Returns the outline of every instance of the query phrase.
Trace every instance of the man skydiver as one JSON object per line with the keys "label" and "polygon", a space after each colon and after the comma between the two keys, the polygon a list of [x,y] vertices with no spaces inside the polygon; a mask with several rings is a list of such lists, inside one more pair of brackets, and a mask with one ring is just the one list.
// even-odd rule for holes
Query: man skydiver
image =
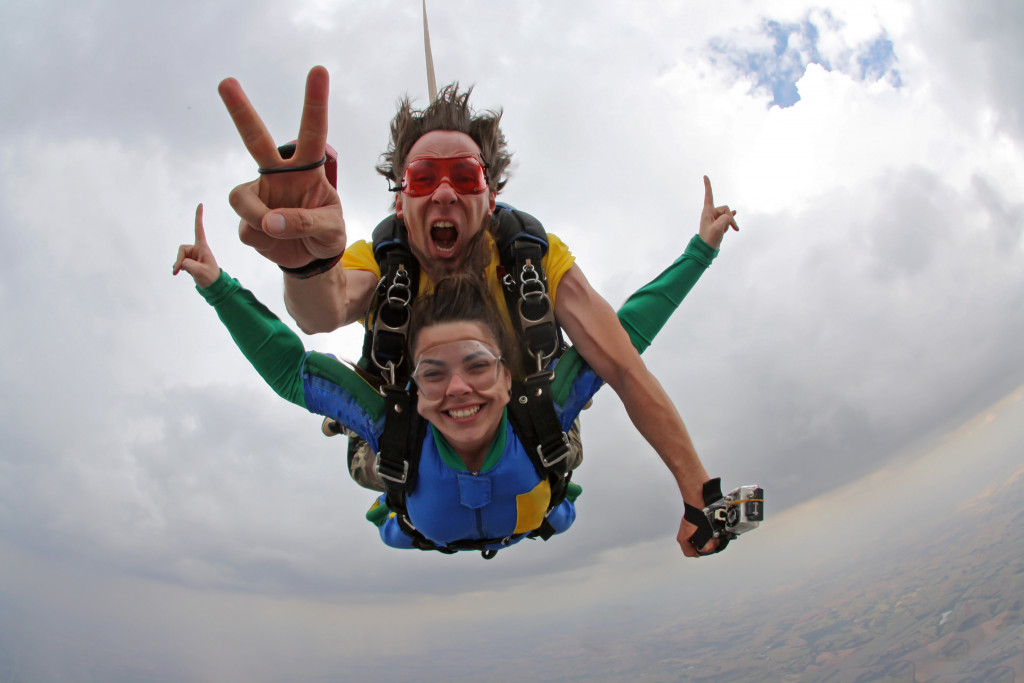
{"label": "man skydiver", "polygon": [[[379,274],[372,271],[372,254],[366,243],[356,243],[346,252],[347,237],[340,198],[319,167],[325,158],[329,77],[325,68],[317,66],[307,76],[304,108],[294,154],[285,160],[237,81],[230,78],[220,82],[219,93],[243,140],[262,172],[258,179],[238,186],[230,193],[230,203],[241,218],[240,239],[284,270],[286,308],[305,333],[328,332],[361,319],[377,286]],[[397,186],[395,210],[407,229],[411,248],[426,274],[455,271],[473,238],[481,232],[495,209],[497,192],[504,186],[509,156],[499,124],[500,111],[477,115],[468,109],[468,93],[447,90],[447,103],[459,105],[470,118],[456,121],[413,111],[406,100],[392,123],[392,144],[379,170]],[[565,246],[551,238],[548,258],[554,262],[547,275],[557,321],[586,362],[617,392],[634,426],[662,458],[675,479],[685,502],[703,508],[703,485],[709,479],[682,420],[664,389],[644,364],[611,306],[593,289]],[[704,177],[705,197],[698,233],[713,257],[730,227],[738,231],[734,210],[714,205],[710,181]],[[485,171],[485,187],[454,180],[452,162],[461,159],[475,160]],[[699,551],[689,541],[697,528],[683,518],[676,538],[685,555],[694,556],[714,551],[718,543],[713,539]],[[425,159],[443,171],[435,183],[407,183],[410,163]],[[497,281],[491,291],[501,291]]]}

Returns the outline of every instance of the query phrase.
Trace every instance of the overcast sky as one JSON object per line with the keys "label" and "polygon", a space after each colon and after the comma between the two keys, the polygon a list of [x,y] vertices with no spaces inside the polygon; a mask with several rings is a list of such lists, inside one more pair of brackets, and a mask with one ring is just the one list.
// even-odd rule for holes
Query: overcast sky
{"label": "overcast sky", "polygon": [[[286,143],[297,131],[306,72],[319,63],[331,72],[330,141],[340,155],[339,187],[351,240],[366,237],[391,203],[385,180],[373,173],[399,96],[427,101],[419,0],[137,3],[120,0],[74,3],[44,0],[0,4],[0,224],[7,259],[0,273],[0,385],[0,546],[8,559],[0,597],[51,580],[64,586],[84,625],[136,594],[159,596],[160,605],[252,624],[279,599],[344,606],[353,619],[365,618],[397,598],[455,622],[437,595],[470,596],[544,583],[559,571],[584,567],[609,585],[638,580],[618,555],[638,543],[656,542],[682,583],[695,568],[673,550],[682,504],[662,463],[632,428],[614,392],[604,390],[583,418],[585,453],[578,523],[549,543],[525,543],[491,561],[387,550],[363,515],[373,498],[346,475],[344,440],[321,437],[318,418],[280,400],[251,370],[188,280],[169,275],[177,245],[190,239],[194,205],[204,201],[208,236],[221,264],[284,317],[279,270],[239,243],[227,192],[256,171],[215,91],[223,77],[237,77],[276,138]],[[645,357],[680,409],[705,464],[727,487],[760,482],[772,516],[891,466],[905,449],[953,429],[1024,384],[1024,91],[1024,5],[1014,0],[865,2],[493,2],[434,0],[428,6],[437,81],[473,85],[476,108],[504,108],[504,130],[515,153],[512,179],[500,199],[532,213],[567,242],[590,281],[614,306],[673,260],[697,228],[705,172],[712,179],[716,201],[737,209],[740,228]],[[354,358],[359,351],[358,330],[304,338],[308,347]]]}

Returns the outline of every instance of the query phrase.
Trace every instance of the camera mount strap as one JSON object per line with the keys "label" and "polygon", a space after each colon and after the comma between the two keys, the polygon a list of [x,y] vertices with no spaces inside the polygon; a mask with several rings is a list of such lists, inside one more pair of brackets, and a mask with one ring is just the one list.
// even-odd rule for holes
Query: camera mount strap
{"label": "camera mount strap", "polygon": [[[715,530],[704,510],[690,505],[684,502],[684,518],[698,528],[688,540],[698,551],[712,539],[716,536]],[[703,502],[706,508],[723,498],[720,478],[716,477],[705,482],[703,486]],[[718,536],[719,540],[718,548],[708,553],[699,553],[703,555],[710,555],[724,550],[730,540],[724,536]]]}

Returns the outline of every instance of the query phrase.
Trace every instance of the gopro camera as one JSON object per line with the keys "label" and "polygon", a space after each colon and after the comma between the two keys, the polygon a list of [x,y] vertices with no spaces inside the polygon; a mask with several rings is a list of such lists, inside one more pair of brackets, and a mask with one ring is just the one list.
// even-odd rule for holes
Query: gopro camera
{"label": "gopro camera", "polygon": [[726,494],[721,498],[704,508],[703,512],[711,525],[714,537],[732,540],[741,534],[757,528],[763,517],[764,496],[762,488],[756,485],[749,485],[740,487]]}

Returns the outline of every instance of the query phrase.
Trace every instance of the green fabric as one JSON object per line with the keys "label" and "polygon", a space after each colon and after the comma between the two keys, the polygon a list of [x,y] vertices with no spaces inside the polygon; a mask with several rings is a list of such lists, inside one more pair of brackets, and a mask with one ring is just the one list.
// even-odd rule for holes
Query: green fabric
{"label": "green fabric", "polygon": [[365,515],[366,519],[379,528],[386,522],[390,512],[389,508],[378,500],[377,499]]}
{"label": "green fabric", "polygon": [[237,281],[222,270],[218,279],[207,289],[196,288],[210,305],[214,306],[220,319],[228,329],[235,343],[265,381],[283,398],[302,407],[306,408],[301,370],[306,354],[302,343],[298,336]]}
{"label": "green fabric", "polygon": [[214,307],[236,344],[265,381],[282,397],[302,407],[306,407],[302,370],[344,387],[354,400],[368,412],[372,420],[377,418],[385,411],[385,401],[379,392],[348,366],[338,360],[317,352],[306,353],[301,340],[295,332],[279,319],[236,280],[222,270],[218,279],[207,289],[196,289]]}
{"label": "green fabric", "polygon": [[687,295],[701,275],[711,264],[718,251],[709,246],[696,234],[691,240],[682,256],[649,283],[630,296],[619,310],[618,315],[635,348],[641,353],[649,347],[655,337]]}
{"label": "green fabric", "polygon": [[[507,408],[505,408],[496,435],[489,448],[480,471],[485,472],[494,467],[498,462],[505,449],[507,434]],[[431,429],[437,449],[444,463],[452,469],[460,471],[469,471],[462,459],[458,456],[444,438],[440,431],[432,427]]]}
{"label": "green fabric", "polygon": [[306,356],[305,367],[306,372],[329,381],[344,388],[359,405],[363,407],[374,420],[380,417],[386,409],[385,400],[378,390],[348,366],[334,358],[318,352],[311,352]]}
{"label": "green fabric", "polygon": [[[719,251],[709,246],[696,234],[690,241],[683,255],[651,281],[628,298],[618,312],[619,319],[638,352],[643,353],[650,345],[654,338],[681,303],[703,273],[708,268]],[[561,405],[567,401],[569,391],[574,380],[586,363],[574,348],[569,348],[556,365],[556,375],[551,387],[555,402]]]}
{"label": "green fabric", "polygon": [[568,500],[573,504],[582,493],[582,487],[574,482],[570,482],[567,487],[566,498]]}

